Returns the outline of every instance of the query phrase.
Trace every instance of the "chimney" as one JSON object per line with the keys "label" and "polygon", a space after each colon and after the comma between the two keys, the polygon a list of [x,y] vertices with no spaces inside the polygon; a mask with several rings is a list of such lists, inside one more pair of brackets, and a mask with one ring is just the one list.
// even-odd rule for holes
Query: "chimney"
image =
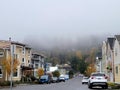
{"label": "chimney", "polygon": [[11,37],[9,37],[9,41],[11,41]]}

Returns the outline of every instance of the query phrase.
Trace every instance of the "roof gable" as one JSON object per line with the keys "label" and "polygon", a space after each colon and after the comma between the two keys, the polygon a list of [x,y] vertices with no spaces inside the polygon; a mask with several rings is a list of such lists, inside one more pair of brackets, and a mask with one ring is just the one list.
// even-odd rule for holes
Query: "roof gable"
{"label": "roof gable", "polygon": [[107,38],[107,43],[110,45],[110,49],[113,50],[113,49],[115,38]]}
{"label": "roof gable", "polygon": [[120,45],[120,35],[115,35],[115,36],[119,43]]}

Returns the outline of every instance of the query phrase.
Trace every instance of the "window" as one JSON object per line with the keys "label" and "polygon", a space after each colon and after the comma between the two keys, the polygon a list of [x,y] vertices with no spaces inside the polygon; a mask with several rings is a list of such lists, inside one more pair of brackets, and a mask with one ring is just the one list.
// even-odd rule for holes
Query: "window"
{"label": "window", "polygon": [[116,74],[118,74],[118,66],[116,66]]}
{"label": "window", "polygon": [[23,50],[22,51],[24,55],[25,53],[25,48],[23,46]]}
{"label": "window", "polygon": [[38,69],[38,64],[35,64],[35,68]]}
{"label": "window", "polygon": [[14,54],[14,59],[18,59],[18,55],[16,54]]}
{"label": "window", "polygon": [[17,68],[16,70],[13,74],[13,77],[17,77],[18,73],[17,72]]}
{"label": "window", "polygon": [[28,49],[28,54],[30,54],[30,49]]}
{"label": "window", "polygon": [[4,56],[4,52],[0,52],[0,57],[3,57]]}
{"label": "window", "polygon": [[115,54],[117,57],[117,47],[115,50]]}
{"label": "window", "polygon": [[1,79],[3,75],[2,71],[2,67],[0,65],[0,77]]}
{"label": "window", "polygon": [[22,62],[24,62],[24,58],[22,58]]}

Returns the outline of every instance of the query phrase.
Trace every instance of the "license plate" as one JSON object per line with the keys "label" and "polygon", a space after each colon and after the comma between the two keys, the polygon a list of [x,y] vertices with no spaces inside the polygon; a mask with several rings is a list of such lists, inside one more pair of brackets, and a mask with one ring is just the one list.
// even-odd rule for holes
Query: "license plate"
{"label": "license plate", "polygon": [[105,85],[105,83],[94,83],[94,85]]}

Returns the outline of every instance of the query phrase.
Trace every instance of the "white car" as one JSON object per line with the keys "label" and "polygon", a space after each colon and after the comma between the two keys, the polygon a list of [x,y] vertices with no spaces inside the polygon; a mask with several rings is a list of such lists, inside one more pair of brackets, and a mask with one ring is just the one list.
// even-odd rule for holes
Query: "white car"
{"label": "white car", "polygon": [[63,82],[61,81],[65,82],[65,77],[61,76],[59,78],[59,82]]}
{"label": "white car", "polygon": [[87,84],[88,83],[88,79],[90,78],[86,77],[83,77],[82,82],[82,84]]}
{"label": "white car", "polygon": [[88,81],[88,88],[90,88],[90,89],[95,86],[99,86],[106,89],[108,88],[107,78],[109,78],[103,73],[95,73],[91,74],[91,75]]}

